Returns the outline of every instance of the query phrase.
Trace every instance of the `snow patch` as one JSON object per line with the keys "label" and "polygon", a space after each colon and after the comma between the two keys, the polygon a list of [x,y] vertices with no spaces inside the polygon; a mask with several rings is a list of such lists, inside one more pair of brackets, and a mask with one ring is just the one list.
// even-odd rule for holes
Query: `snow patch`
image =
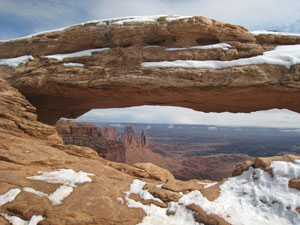
{"label": "snow patch", "polygon": [[160,48],[162,46],[154,45],[151,45],[143,47],[144,48]]}
{"label": "snow patch", "polygon": [[219,44],[207,45],[199,46],[195,46],[184,48],[166,48],[165,51],[180,51],[185,50],[198,49],[203,50],[218,49],[227,50],[232,47],[232,46],[226,43],[217,43]]}
{"label": "snow patch", "polygon": [[216,185],[218,182],[208,183],[202,182],[198,182],[198,184],[200,184],[204,185],[205,190],[207,188],[209,188]]}
{"label": "snow patch", "polygon": [[270,31],[263,30],[259,31],[254,31],[250,32],[253,36],[257,36],[262,34],[263,35],[272,35],[287,36],[296,36],[300,37],[300,34],[294,33],[281,32],[275,31]]}
{"label": "snow patch", "polygon": [[100,52],[105,51],[110,49],[108,48],[99,48],[97,49],[92,49],[80,51],[72,53],[62,54],[58,54],[43,56],[46,58],[51,59],[55,59],[59,61],[61,61],[65,59],[66,58],[73,58],[87,56],[92,56],[92,53],[96,52]]}
{"label": "snow patch", "polygon": [[169,209],[174,211],[176,213],[171,216],[166,215],[168,208],[162,208],[152,204],[150,205],[144,205],[137,201],[133,200],[127,197],[132,193],[140,194],[141,199],[144,195],[143,192],[148,192],[147,196],[151,199],[156,199],[147,191],[142,189],[146,183],[142,181],[135,179],[130,186],[130,191],[126,192],[126,196],[125,198],[127,202],[128,207],[133,208],[142,208],[145,212],[148,215],[144,217],[142,222],[137,225],[158,225],[156,224],[165,225],[200,225],[194,219],[193,213],[185,208],[183,205],[178,205],[178,203],[173,202],[169,203]]}
{"label": "snow patch", "polygon": [[84,64],[78,63],[65,63],[62,65],[69,67],[84,67]]}
{"label": "snow patch", "polygon": [[172,16],[162,15],[157,15],[153,16],[136,16],[130,17],[116,18],[112,18],[99,21],[98,25],[103,25],[112,24],[123,25],[124,23],[143,22],[157,22],[158,19],[162,17],[167,17],[166,20],[167,22],[171,22],[175,20],[178,20],[187,18],[191,18],[193,16],[182,16],[176,15]]}
{"label": "snow patch", "polygon": [[7,214],[2,213],[1,215],[9,222],[13,225],[36,225],[44,219],[43,217],[39,215],[39,216],[34,215],[34,217],[33,215],[29,221],[26,221],[18,217],[14,216],[10,216]]}
{"label": "snow patch", "polygon": [[163,183],[155,186],[158,188],[162,188],[162,186],[166,183]]}
{"label": "snow patch", "polygon": [[21,191],[20,189],[16,188],[14,189],[12,189],[5,193],[1,195],[0,196],[0,206],[4,205],[14,200]]}
{"label": "snow patch", "polygon": [[300,63],[300,45],[287,45],[285,46],[277,46],[274,50],[265,52],[263,55],[229,61],[209,60],[202,61],[192,60],[179,60],[173,61],[151,62],[147,62],[141,63],[141,67],[160,67],[164,68],[169,67],[195,68],[199,69],[203,68],[208,69],[221,69],[238,66],[255,65],[265,64],[285,66],[288,70],[293,65]]}
{"label": "snow patch", "polygon": [[46,197],[50,200],[53,205],[57,205],[62,204],[62,201],[72,193],[74,187],[77,187],[76,184],[81,184],[86,182],[90,182],[92,181],[90,177],[88,176],[94,176],[94,174],[82,172],[83,171],[76,172],[71,169],[60,169],[60,170],[52,172],[38,172],[40,175],[29,177],[26,178],[28,179],[37,180],[46,182],[48,183],[63,184],[63,185],[56,189],[53,193],[49,195],[45,193],[38,191],[34,190],[36,189],[26,187],[24,190],[25,191],[32,193],[41,197]]}
{"label": "snow patch", "polygon": [[299,160],[292,163],[282,162],[272,162],[269,168],[273,170],[274,178],[273,178],[266,172],[260,169],[255,169],[251,167],[240,176],[230,178],[222,185],[220,187],[221,192],[219,198],[212,202],[208,201],[199,191],[194,191],[182,197],[178,202],[186,205],[195,204],[199,206],[208,213],[216,214],[222,217],[230,223],[239,225],[266,224],[264,225],[281,224],[300,224],[300,215],[295,209],[300,206],[299,190],[288,188],[288,181],[293,178],[296,178],[300,176],[300,162]]}
{"label": "snow patch", "polygon": [[4,59],[0,59],[0,65],[5,65],[15,68],[19,66],[20,64],[24,64],[28,62],[29,61],[35,59],[30,55],[24,55],[26,56],[22,56],[14,58]]}
{"label": "snow patch", "polygon": [[48,197],[48,194],[38,191],[37,191],[33,188],[26,187],[22,189],[25,191],[33,194],[34,194],[41,197]]}
{"label": "snow patch", "polygon": [[162,203],[164,202],[161,199],[157,198],[156,198],[151,194],[150,194],[148,190],[143,190],[143,188],[146,184],[147,183],[137,179],[135,179],[131,185],[130,186],[130,193],[128,192],[126,192],[127,196],[129,196],[131,192],[132,193],[137,194],[139,195],[141,199],[146,200],[152,200]]}

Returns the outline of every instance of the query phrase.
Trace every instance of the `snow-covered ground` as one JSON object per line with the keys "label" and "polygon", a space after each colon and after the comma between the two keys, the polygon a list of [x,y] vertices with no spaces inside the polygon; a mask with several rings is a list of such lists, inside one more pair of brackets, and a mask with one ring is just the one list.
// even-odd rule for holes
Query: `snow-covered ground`
{"label": "snow-covered ground", "polygon": [[[211,202],[204,197],[200,191],[193,191],[182,196],[178,202],[170,202],[167,210],[154,205],[144,205],[140,202],[133,200],[128,197],[131,193],[136,193],[143,199],[156,199],[146,190],[142,190],[146,183],[138,180],[134,180],[130,187],[130,191],[126,193],[126,199],[128,207],[141,208],[145,211],[147,215],[139,225],[145,225],[158,224],[162,225],[167,224],[199,224],[194,220],[193,213],[184,207],[193,204],[198,205],[209,214],[215,214],[220,216],[233,225],[273,225],[275,224],[288,225],[300,224],[300,215],[296,210],[300,205],[299,190],[293,189],[288,187],[289,180],[300,177],[300,159],[293,162],[272,162],[269,168],[273,170],[274,177],[271,177],[268,173],[261,169],[255,169],[251,167],[240,176],[230,178],[220,186],[220,195],[216,200]],[[167,211],[176,213],[174,215],[166,216]]]}
{"label": "snow-covered ground", "polygon": [[196,60],[180,60],[172,61],[150,62],[145,62],[140,65],[143,67],[160,67],[164,68],[171,67],[194,68],[201,69],[199,68],[212,69],[221,69],[233,67],[238,66],[252,65],[267,64],[284,66],[289,69],[293,65],[300,63],[300,45],[287,45],[285,46],[277,46],[274,50],[270,51],[266,51],[263,55],[229,61],[211,60],[200,61]]}
{"label": "snow-covered ground", "polygon": [[0,65],[5,65],[15,68],[19,66],[20,64],[24,64],[28,62],[29,61],[35,59],[30,55],[26,55],[24,56],[20,56],[20,57],[4,59],[0,59]]}
{"label": "snow-covered ground", "polygon": [[65,59],[66,58],[73,58],[87,56],[92,56],[92,53],[105,51],[110,49],[108,48],[100,48],[96,49],[90,49],[76,52],[63,54],[58,54],[48,55],[44,57],[50,59],[55,59],[59,61],[61,61]]}
{"label": "snow-covered ground", "polygon": [[226,43],[219,43],[217,44],[207,45],[199,46],[195,46],[184,48],[166,48],[165,51],[179,51],[184,50],[197,49],[204,50],[217,49],[228,50],[231,46],[232,48],[232,46]]}

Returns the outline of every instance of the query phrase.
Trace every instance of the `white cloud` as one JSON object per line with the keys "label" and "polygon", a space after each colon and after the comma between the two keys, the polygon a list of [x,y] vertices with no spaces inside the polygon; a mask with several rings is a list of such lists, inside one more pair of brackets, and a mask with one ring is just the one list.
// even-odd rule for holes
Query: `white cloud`
{"label": "white cloud", "polygon": [[296,0],[283,1],[279,0],[253,0],[249,1],[235,0],[228,0],[224,1],[216,0],[188,0],[184,1],[174,0],[89,0],[82,1],[78,0],[67,1],[61,0],[42,1],[34,0],[0,0],[0,16],[6,15],[11,20],[14,18],[28,20],[28,24],[34,32],[62,27],[69,25],[96,19],[108,18],[138,15],[168,15],[172,14],[181,15],[194,15],[203,16],[245,26],[252,29],[272,28],[281,27],[289,27],[289,24],[293,24],[300,19],[300,1]]}
{"label": "white cloud", "polygon": [[300,128],[300,114],[287,110],[282,110],[276,109],[264,111],[260,111],[251,113],[231,113],[227,112],[221,113],[204,113],[185,108],[168,106],[160,107],[162,106],[141,106],[139,107],[134,107],[118,109],[95,109],[78,118],[78,120],[85,121],[121,122],[149,123],[190,124],[218,125],[235,126],[254,126],[277,127],[281,127]]}

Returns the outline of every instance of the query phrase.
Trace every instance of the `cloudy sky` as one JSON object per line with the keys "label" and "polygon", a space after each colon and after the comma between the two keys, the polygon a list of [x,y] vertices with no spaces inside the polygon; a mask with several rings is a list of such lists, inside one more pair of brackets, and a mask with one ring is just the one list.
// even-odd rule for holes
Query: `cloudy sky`
{"label": "cloudy sky", "polygon": [[[216,19],[235,24],[243,25],[251,30],[260,30],[264,29],[285,31],[292,32],[300,32],[300,0],[226,0],[0,0],[0,40],[5,40],[25,36],[34,33],[51,29],[59,28],[91,20],[93,20],[138,15],[186,15],[190,16],[197,15]],[[276,127],[300,127],[300,115],[286,110],[276,110],[257,112],[249,114],[211,113],[207,114],[187,109],[175,107],[155,107],[145,106],[122,109],[93,110],[79,119],[85,120],[97,120],[113,122],[139,122],[172,123],[190,123],[225,125],[269,126]]]}

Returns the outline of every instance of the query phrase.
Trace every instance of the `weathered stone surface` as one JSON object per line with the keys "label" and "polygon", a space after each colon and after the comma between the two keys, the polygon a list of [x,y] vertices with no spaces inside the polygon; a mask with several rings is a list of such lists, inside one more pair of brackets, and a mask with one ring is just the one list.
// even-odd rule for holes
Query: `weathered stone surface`
{"label": "weathered stone surface", "polygon": [[55,126],[59,135],[63,139],[64,144],[69,145],[73,145],[84,146],[89,147],[93,149],[102,157],[109,160],[119,162],[125,162],[125,147],[118,138],[115,128],[109,127],[103,127],[95,126],[90,123],[82,123],[76,122],[59,120]]}
{"label": "weathered stone surface", "polygon": [[[62,225],[67,224],[126,224],[130,225],[139,223],[145,215],[142,209],[138,209],[128,208],[127,205],[121,204],[115,199],[124,197],[123,191],[127,191],[134,177],[119,171],[109,166],[107,161],[90,152],[93,150],[76,146],[63,146],[62,140],[58,136],[54,127],[36,121],[36,115],[26,110],[32,106],[17,90],[9,86],[4,80],[0,80],[0,158],[0,195],[5,193],[13,188],[20,188],[21,192],[15,200],[0,207],[0,213],[6,213],[10,215],[14,215],[26,220],[30,219],[31,215],[38,214],[43,215],[45,218],[41,224],[58,224]],[[75,171],[82,171],[95,174],[92,178],[92,182],[77,185],[69,196],[65,199],[61,205],[53,206],[47,198],[37,196],[22,189],[25,187],[30,187],[48,194],[52,193],[60,185],[27,179],[30,176],[37,175],[39,171],[55,171],[59,169],[72,169]],[[6,220],[0,215],[0,224],[7,224]]]}
{"label": "weathered stone surface", "polygon": [[134,166],[147,172],[150,176],[152,178],[156,180],[159,180],[164,182],[175,179],[173,175],[166,169],[161,168],[151,163],[135,163]]}
{"label": "weathered stone surface", "polygon": [[147,183],[144,187],[144,190],[148,190],[153,196],[160,199],[165,202],[170,202],[172,201],[177,202],[181,197],[181,195],[176,192],[174,192],[167,190],[159,188],[152,184]]}
{"label": "weathered stone surface", "polygon": [[203,184],[200,184],[196,181],[183,181],[172,179],[171,179],[167,181],[166,184],[163,185],[162,188],[172,191],[177,192],[181,192],[185,193],[196,190],[200,190],[204,188]]}
{"label": "weathered stone surface", "polygon": [[[180,106],[208,112],[247,112],[277,108],[286,108],[300,113],[299,65],[295,65],[288,69],[282,66],[270,65],[257,65],[241,66],[218,70],[208,69],[166,68],[145,68],[141,66],[141,62],[175,60],[230,60],[260,55],[267,50],[271,50],[279,44],[298,44],[298,38],[292,36],[287,38],[267,35],[275,40],[269,42],[261,35],[256,37],[250,34],[246,28],[200,17],[193,17],[168,21],[166,17],[162,17],[153,22],[126,22],[117,25],[116,20],[103,22],[99,25],[95,22],[74,26],[61,31],[46,33],[24,39],[0,43],[0,58],[7,58],[30,54],[34,56],[33,60],[14,69],[6,66],[0,66],[0,77],[5,79],[24,94],[36,108],[39,120],[53,125],[60,117],[75,118],[93,108],[110,108],[143,105],[165,105]],[[49,54],[67,53],[99,47],[109,47],[108,50],[77,58],[67,58],[62,61],[42,57]],[[169,47],[188,47],[223,42],[233,46],[227,50],[219,49],[188,49],[177,51],[165,51]],[[64,63],[83,63],[84,67],[74,67],[64,66]]]}
{"label": "weathered stone surface", "polygon": [[249,160],[245,161],[243,164],[237,165],[237,166],[232,173],[232,176],[237,176],[241,175],[244,171],[248,170],[251,165],[252,167],[254,163],[251,161],[247,161]]}
{"label": "weathered stone surface", "polygon": [[298,159],[300,159],[300,156],[293,155],[289,154],[281,156],[265,157],[260,157],[255,159],[254,163],[254,167],[257,168],[266,168],[270,166],[271,162],[275,161],[279,161],[292,162]]}
{"label": "weathered stone surface", "polygon": [[193,204],[186,207],[194,212],[194,216],[196,220],[200,223],[202,223],[206,225],[230,225],[230,223],[226,222],[223,218],[217,215],[213,214],[207,214],[200,206]]}
{"label": "weathered stone surface", "polygon": [[288,185],[290,188],[294,188],[300,190],[300,179],[291,179],[288,184]]}

